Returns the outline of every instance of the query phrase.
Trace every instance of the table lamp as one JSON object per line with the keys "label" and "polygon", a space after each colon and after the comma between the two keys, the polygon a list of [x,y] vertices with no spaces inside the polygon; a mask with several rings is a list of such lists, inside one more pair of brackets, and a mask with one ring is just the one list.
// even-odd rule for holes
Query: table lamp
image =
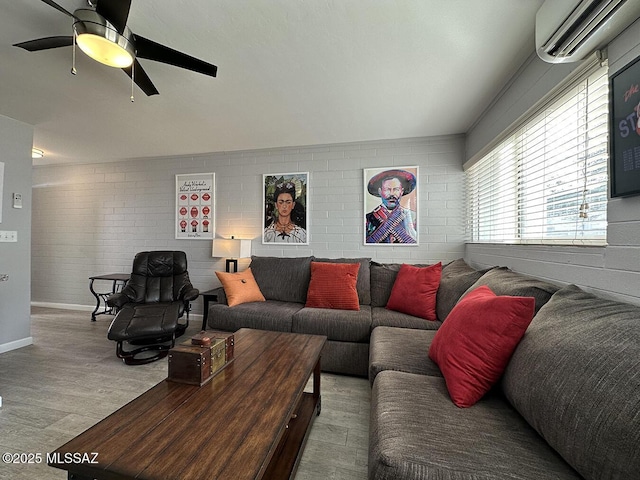
{"label": "table lamp", "polygon": [[251,256],[251,240],[245,239],[235,239],[232,235],[231,239],[227,239],[217,238],[213,240],[212,247],[212,257],[217,258],[226,258],[226,272],[231,272],[230,267],[232,263],[234,266],[234,272],[237,272],[238,268],[238,258],[246,258]]}

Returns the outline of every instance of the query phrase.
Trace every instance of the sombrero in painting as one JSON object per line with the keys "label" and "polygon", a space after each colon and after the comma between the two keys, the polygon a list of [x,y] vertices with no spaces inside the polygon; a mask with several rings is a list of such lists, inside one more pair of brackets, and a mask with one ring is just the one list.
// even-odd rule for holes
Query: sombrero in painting
{"label": "sombrero in painting", "polygon": [[403,195],[406,195],[412,192],[416,186],[416,178],[414,174],[405,170],[394,169],[390,170],[386,170],[379,173],[371,178],[368,183],[368,192],[374,196],[380,197],[379,189],[380,189],[383,181],[393,178],[397,178],[401,182],[403,189]]}

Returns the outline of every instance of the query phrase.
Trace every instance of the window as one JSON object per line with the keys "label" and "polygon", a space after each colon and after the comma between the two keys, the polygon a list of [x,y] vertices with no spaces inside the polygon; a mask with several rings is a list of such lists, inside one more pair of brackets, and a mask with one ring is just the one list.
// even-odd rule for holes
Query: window
{"label": "window", "polygon": [[593,62],[585,71],[536,109],[499,141],[487,154],[471,165],[466,165],[467,217],[467,237],[470,242],[513,243],[606,244],[606,228],[608,143],[608,68],[599,62]]}

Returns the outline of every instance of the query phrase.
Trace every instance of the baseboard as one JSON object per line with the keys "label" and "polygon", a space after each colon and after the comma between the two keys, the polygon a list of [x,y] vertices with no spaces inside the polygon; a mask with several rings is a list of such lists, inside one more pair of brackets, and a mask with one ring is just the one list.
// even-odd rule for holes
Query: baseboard
{"label": "baseboard", "polygon": [[74,304],[70,304],[47,302],[36,302],[32,301],[31,304],[32,307],[42,307],[59,309],[70,310],[88,311],[90,312],[94,310],[95,306],[84,305]]}
{"label": "baseboard", "polygon": [[[33,301],[29,304],[33,307],[41,307],[58,309],[69,310],[87,311],[92,312],[96,306],[81,305],[77,304],[70,304],[47,302],[37,302]],[[198,319],[202,322],[202,314],[189,313],[190,320]]]}
{"label": "baseboard", "polygon": [[22,348],[33,344],[33,337],[27,337],[22,339],[9,342],[4,344],[0,344],[0,354],[3,353],[20,348]]}

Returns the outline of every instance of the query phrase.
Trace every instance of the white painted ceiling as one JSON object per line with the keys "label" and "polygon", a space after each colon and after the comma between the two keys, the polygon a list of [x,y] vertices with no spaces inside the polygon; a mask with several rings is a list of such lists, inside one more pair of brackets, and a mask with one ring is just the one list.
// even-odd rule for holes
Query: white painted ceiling
{"label": "white painted ceiling", "polygon": [[[298,145],[306,145],[465,133],[517,69],[533,51],[534,18],[542,0],[132,0],[128,25],[135,33],[217,65],[218,77],[213,78],[153,61],[139,60],[161,94],[147,98],[136,86],[135,103],[130,102],[131,81],[124,72],[94,62],[78,50],[76,76],[70,75],[72,47],[29,53],[11,44],[48,36],[71,34],[71,18],[38,0],[7,0],[0,2],[0,114],[34,126],[34,146],[44,150],[46,157],[36,164],[75,162],[85,163],[139,157],[156,157]],[[86,5],[86,0],[57,0],[69,12]]]}

